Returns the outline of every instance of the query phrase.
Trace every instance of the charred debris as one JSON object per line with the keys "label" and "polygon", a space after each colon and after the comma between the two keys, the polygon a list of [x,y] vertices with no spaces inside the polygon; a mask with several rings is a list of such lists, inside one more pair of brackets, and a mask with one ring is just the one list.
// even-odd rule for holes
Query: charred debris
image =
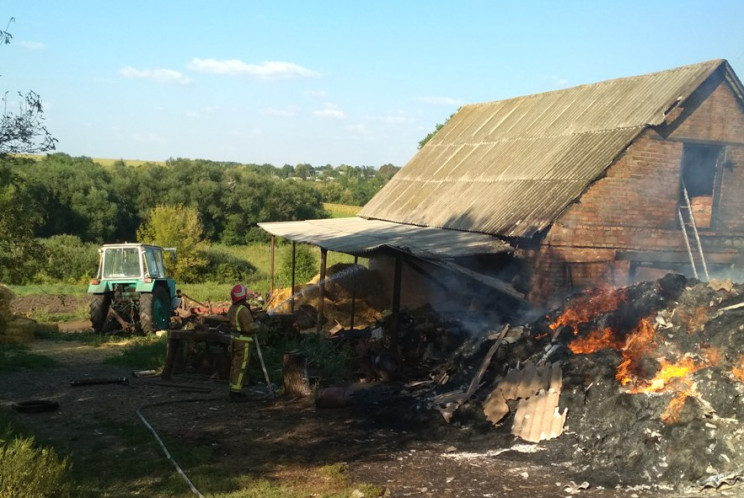
{"label": "charred debris", "polygon": [[453,430],[485,448],[501,448],[528,442],[542,447],[541,455],[551,463],[567,465],[595,485],[674,483],[678,486],[716,488],[737,482],[744,474],[744,314],[744,286],[727,281],[702,282],[671,273],[660,280],[622,288],[593,290],[568,298],[560,309],[521,324],[503,323],[490,313],[438,314],[428,307],[401,312],[396,349],[391,348],[385,319],[364,330],[338,330],[331,339],[354,347],[358,354],[357,372],[360,382],[349,386],[316,389],[318,407],[354,406],[384,422],[435,433]]}

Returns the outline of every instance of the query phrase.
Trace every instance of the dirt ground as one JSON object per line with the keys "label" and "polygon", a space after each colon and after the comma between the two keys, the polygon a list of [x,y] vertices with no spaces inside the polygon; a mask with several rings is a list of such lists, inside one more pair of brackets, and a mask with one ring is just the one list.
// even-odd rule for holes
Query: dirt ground
{"label": "dirt ground", "polygon": [[[226,383],[190,375],[177,376],[167,383],[159,377],[133,377],[131,370],[101,363],[107,357],[117,353],[119,346],[94,347],[74,342],[36,341],[30,345],[33,352],[56,358],[63,366],[48,371],[0,373],[0,403],[6,407],[26,399],[46,399],[59,402],[58,411],[23,415],[23,423],[39,435],[78,455],[92,452],[104,441],[110,445],[126,445],[125,439],[96,428],[96,420],[102,417],[130,425],[139,423],[138,408],[164,440],[209,447],[224,458],[226,468],[248,469],[257,476],[273,480],[298,479],[304,468],[346,462],[352,481],[380,486],[389,496],[456,497],[585,496],[589,497],[652,496],[737,496],[739,489],[687,493],[671,490],[670,485],[629,487],[599,474],[592,480],[591,465],[577,456],[575,461],[560,461],[550,449],[550,441],[530,445],[508,434],[465,423],[448,425],[435,416],[423,418],[410,397],[399,396],[402,386],[381,383],[361,386],[355,402],[339,408],[317,408],[313,397],[265,399],[237,405],[228,400]],[[129,383],[71,387],[71,380],[126,377]],[[80,305],[72,300],[62,299],[60,306]]]}

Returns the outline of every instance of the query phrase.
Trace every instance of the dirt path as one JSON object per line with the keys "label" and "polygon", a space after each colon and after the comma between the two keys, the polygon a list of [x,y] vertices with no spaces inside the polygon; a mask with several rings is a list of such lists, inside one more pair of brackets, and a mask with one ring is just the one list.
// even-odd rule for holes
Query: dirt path
{"label": "dirt path", "polygon": [[[541,457],[539,446],[509,444],[500,452],[466,427],[435,426],[426,430],[418,430],[376,401],[366,406],[351,406],[334,409],[318,409],[310,398],[257,401],[245,405],[228,402],[226,384],[193,377],[180,377],[171,381],[201,391],[195,392],[166,385],[159,377],[134,378],[130,370],[100,363],[118,351],[118,346],[95,347],[74,342],[37,341],[30,346],[33,352],[55,358],[63,366],[43,372],[16,372],[0,374],[1,403],[6,406],[26,399],[50,399],[61,405],[57,411],[24,416],[23,423],[41,436],[76,454],[91,454],[104,442],[109,450],[127,446],[126,439],[105,430],[112,422],[130,426],[140,424],[136,411],[142,407],[142,412],[165,440],[210,447],[212,453],[224,456],[224,468],[249,469],[258,476],[282,480],[302,479],[308,468],[346,461],[352,480],[385,487],[392,496],[512,497],[530,495],[548,497],[569,496],[568,487],[576,479],[570,466]],[[601,497],[630,496],[665,496],[660,490],[638,489],[603,489],[590,482],[590,489],[580,491],[580,496]],[[71,380],[126,377],[130,383],[72,387]]]}

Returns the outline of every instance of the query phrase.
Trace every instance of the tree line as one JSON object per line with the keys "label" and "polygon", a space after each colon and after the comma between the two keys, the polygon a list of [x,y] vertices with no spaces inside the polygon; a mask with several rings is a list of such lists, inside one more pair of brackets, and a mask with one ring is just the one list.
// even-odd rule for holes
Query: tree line
{"label": "tree line", "polygon": [[[328,217],[322,202],[363,205],[399,170],[396,166],[386,165],[379,168],[325,165],[320,167],[304,164],[281,166],[231,163],[188,159],[171,159],[163,163],[150,163],[134,166],[118,161],[111,165],[102,165],[87,157],[72,157],[63,153],[53,153],[38,159],[0,154],[0,280],[12,283],[22,283],[31,274],[55,272],[53,268],[39,271],[38,260],[44,258],[45,247],[39,240],[53,240],[51,247],[68,247],[75,242],[97,244],[137,240],[137,231],[157,206],[176,206],[196,211],[205,241],[234,245],[264,240],[269,236],[256,226],[260,221],[285,221]],[[35,261],[37,268],[27,268]]]}

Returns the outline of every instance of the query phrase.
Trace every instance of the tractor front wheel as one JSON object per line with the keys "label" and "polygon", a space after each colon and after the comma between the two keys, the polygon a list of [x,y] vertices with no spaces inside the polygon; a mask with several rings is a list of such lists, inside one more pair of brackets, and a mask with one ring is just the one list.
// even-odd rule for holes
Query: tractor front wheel
{"label": "tractor front wheel", "polygon": [[144,334],[153,333],[159,330],[164,330],[168,328],[170,320],[170,300],[167,291],[161,287],[155,287],[151,293],[144,293],[140,294],[139,311],[140,326]]}
{"label": "tractor front wheel", "polygon": [[108,292],[103,294],[93,294],[90,304],[90,319],[93,330],[97,333],[103,332],[106,322],[111,301],[111,296]]}

